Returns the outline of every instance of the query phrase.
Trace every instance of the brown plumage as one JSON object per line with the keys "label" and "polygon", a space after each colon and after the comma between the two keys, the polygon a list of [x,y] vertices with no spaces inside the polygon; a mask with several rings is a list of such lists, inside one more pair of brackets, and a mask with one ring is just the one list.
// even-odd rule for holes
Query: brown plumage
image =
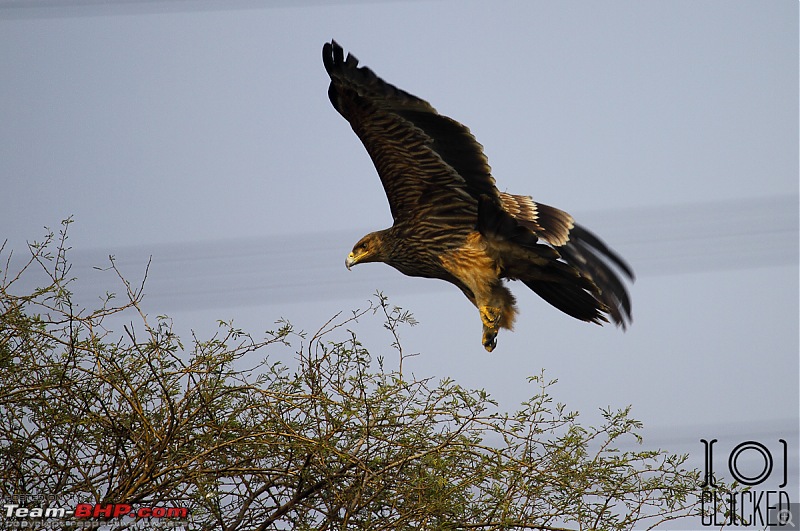
{"label": "brown plumage", "polygon": [[455,284],[478,309],[483,325],[482,343],[487,350],[493,350],[499,328],[512,328],[516,314],[515,299],[504,284],[504,279],[520,280],[550,304],[578,319],[599,324],[609,319],[624,328],[631,320],[631,304],[626,288],[616,270],[632,280],[634,275],[628,265],[593,234],[573,222],[573,218],[564,211],[534,201],[529,197],[498,192],[482,147],[464,125],[438,113],[429,103],[383,81],[350,54],[345,57],[342,48],[334,41],[323,46],[323,63],[331,79],[328,94],[333,106],[351,125],[372,158],[386,193],[395,223],[390,228],[368,234],[356,244],[346,260],[347,267],[364,262],[385,262],[406,275],[441,279]]}

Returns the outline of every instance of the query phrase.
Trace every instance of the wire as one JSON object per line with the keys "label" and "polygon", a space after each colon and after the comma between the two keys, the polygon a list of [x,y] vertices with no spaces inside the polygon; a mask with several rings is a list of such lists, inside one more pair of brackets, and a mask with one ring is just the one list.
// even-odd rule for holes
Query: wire
{"label": "wire", "polygon": [[[145,289],[148,303],[164,311],[180,309],[243,306],[297,301],[309,302],[349,297],[363,293],[363,286],[408,292],[448,289],[447,283],[407,278],[391,268],[378,264],[362,266],[352,273],[344,269],[344,258],[354,242],[368,230],[330,231],[315,233],[267,236],[256,239],[237,239],[121,247],[114,252],[117,265],[132,282],[141,276],[150,257],[152,261]],[[754,199],[593,212],[575,216],[579,222],[599,235],[631,264],[638,278],[726,270],[737,270],[798,264],[798,196],[777,196]],[[118,290],[113,277],[94,268],[108,266],[108,249],[74,249],[69,255],[77,281],[73,288],[77,302],[88,304],[103,292]]]}

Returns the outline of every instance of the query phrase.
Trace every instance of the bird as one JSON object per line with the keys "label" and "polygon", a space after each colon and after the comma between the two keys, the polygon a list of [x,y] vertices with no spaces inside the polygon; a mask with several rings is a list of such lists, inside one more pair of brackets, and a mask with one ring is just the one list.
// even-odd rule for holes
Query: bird
{"label": "bird", "polygon": [[371,69],[359,65],[358,59],[333,40],[322,47],[323,64],[330,78],[328,97],[335,110],[347,120],[372,159],[385,191],[393,220],[391,227],[369,233],[357,241],[344,262],[348,270],[357,264],[376,262],[386,263],[405,275],[443,280],[457,286],[477,309],[482,323],[481,343],[488,352],[495,350],[499,329],[512,329],[517,315],[516,301],[505,281],[520,281],[553,307],[579,320],[599,324],[611,321],[624,330],[632,321],[630,296],[623,277],[633,283],[633,269],[598,237],[580,225],[566,211],[535,201],[531,197],[499,191],[482,147],[464,124],[438,113],[431,104],[381,79]]}

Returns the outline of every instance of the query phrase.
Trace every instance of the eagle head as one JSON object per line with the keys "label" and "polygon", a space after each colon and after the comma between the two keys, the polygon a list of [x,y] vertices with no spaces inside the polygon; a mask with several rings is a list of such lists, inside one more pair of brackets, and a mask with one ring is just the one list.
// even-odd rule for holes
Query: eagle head
{"label": "eagle head", "polygon": [[361,263],[376,262],[382,262],[386,259],[384,251],[384,243],[383,234],[387,231],[378,231],[366,235],[357,242],[345,260],[345,264],[348,270],[354,265]]}

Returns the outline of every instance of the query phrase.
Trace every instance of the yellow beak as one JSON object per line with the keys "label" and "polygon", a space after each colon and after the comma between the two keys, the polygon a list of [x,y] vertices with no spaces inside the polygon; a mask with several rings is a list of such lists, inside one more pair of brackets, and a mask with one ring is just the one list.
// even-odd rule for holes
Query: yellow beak
{"label": "yellow beak", "polygon": [[349,271],[351,267],[357,263],[357,261],[354,254],[351,251],[345,261],[345,265]]}

